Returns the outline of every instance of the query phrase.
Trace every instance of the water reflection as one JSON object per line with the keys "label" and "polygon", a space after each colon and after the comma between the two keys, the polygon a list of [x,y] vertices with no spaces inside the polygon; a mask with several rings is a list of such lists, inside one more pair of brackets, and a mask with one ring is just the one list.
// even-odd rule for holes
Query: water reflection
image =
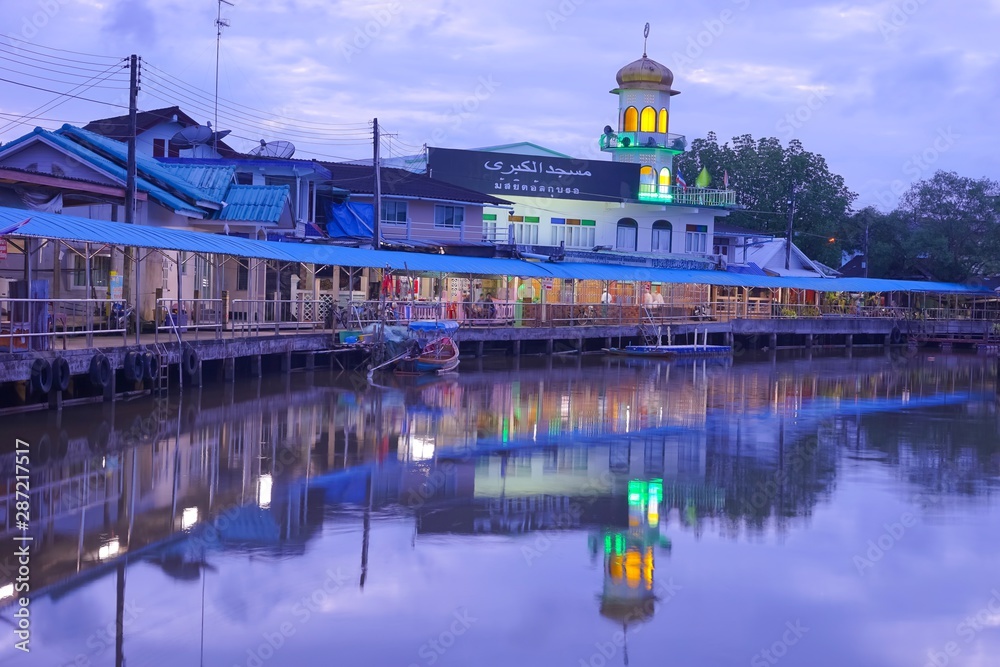
{"label": "water reflection", "polygon": [[[573,583],[595,597],[590,611],[624,630],[650,622],[671,595],[666,571],[679,537],[715,536],[752,542],[805,530],[817,508],[829,505],[846,470],[888,470],[904,490],[934,505],[989,501],[1000,472],[995,370],[975,358],[852,357],[714,366],[568,360],[535,367],[523,360],[517,370],[464,369],[457,377],[398,380],[371,388],[359,376],[304,374],[156,403],[145,401],[6,419],[3,443],[19,437],[32,442],[30,532],[36,546],[31,578],[40,640],[41,663],[0,648],[5,664],[64,664],[83,656],[120,664],[129,653],[128,576],[146,577],[150,566],[175,585],[200,584],[200,602],[165,601],[180,617],[201,619],[197,636],[204,637],[205,589],[244,567],[255,573],[243,586],[271,576],[287,562],[313,563],[310,554],[334,549],[342,532],[354,541],[353,556],[339,559],[358,591],[395,557],[373,535],[383,524],[407,528],[411,552],[437,552],[441,539],[480,540],[445,544],[457,552],[512,539],[526,568],[562,550],[566,536],[585,535],[586,555],[601,575]],[[112,601],[114,641],[96,653],[88,637],[49,622],[68,610],[100,608]],[[216,612],[253,630],[255,591],[219,591]],[[0,457],[4,486],[2,543],[16,534],[13,453]],[[210,634],[198,651],[247,664],[242,642]],[[0,595],[10,595],[16,562],[5,552],[0,561]],[[90,586],[114,579],[113,593],[92,598]],[[145,625],[138,633],[140,646],[156,633]],[[151,656],[146,664],[173,664],[167,656]]]}

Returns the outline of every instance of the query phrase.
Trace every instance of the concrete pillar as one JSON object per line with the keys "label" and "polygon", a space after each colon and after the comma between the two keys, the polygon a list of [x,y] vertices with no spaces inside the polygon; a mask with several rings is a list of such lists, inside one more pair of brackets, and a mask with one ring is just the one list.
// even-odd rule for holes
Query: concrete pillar
{"label": "concrete pillar", "polygon": [[612,346],[612,338],[607,336],[604,340],[604,348],[609,350]]}
{"label": "concrete pillar", "polygon": [[262,373],[262,359],[261,355],[250,355],[251,375],[254,377],[261,377]]}
{"label": "concrete pillar", "polygon": [[734,346],[734,334],[730,331],[725,333],[724,338],[724,344],[730,346],[730,347]]}
{"label": "concrete pillar", "polygon": [[311,352],[306,355],[306,369],[311,371],[315,370],[316,362],[316,357],[315,353]]}
{"label": "concrete pillar", "polygon": [[110,376],[110,380],[104,389],[104,393],[103,397],[105,402],[113,402],[117,400],[116,389],[116,381],[117,369],[112,365],[112,371]]}
{"label": "concrete pillar", "polygon": [[513,343],[513,355],[516,357],[520,357],[521,353],[521,341],[516,339]]}
{"label": "concrete pillar", "polygon": [[847,334],[845,337],[845,346],[849,349],[853,347],[853,334]]}
{"label": "concrete pillar", "polygon": [[582,337],[578,339],[576,353],[578,355],[582,354],[584,350],[585,344],[585,339]]}
{"label": "concrete pillar", "polygon": [[49,409],[57,410],[61,410],[63,406],[63,391],[54,388],[48,392],[48,399]]}
{"label": "concrete pillar", "polygon": [[554,352],[554,340],[550,337],[546,342],[546,353],[551,356]]}
{"label": "concrete pillar", "polygon": [[287,351],[281,355],[281,372],[287,373],[291,370],[292,364],[292,355],[291,351]]}
{"label": "concrete pillar", "polygon": [[477,341],[475,348],[475,356],[478,358],[482,358],[484,355],[484,341]]}
{"label": "concrete pillar", "polygon": [[773,350],[777,348],[777,334],[772,332],[769,336],[769,348]]}
{"label": "concrete pillar", "polygon": [[805,334],[805,344],[806,348],[811,349],[814,343],[814,334]]}
{"label": "concrete pillar", "polygon": [[231,357],[226,357],[223,361],[223,373],[225,381],[232,382],[235,380],[235,358]]}
{"label": "concrete pillar", "polygon": [[196,372],[191,380],[191,385],[194,387],[202,387],[203,383],[203,372],[204,360],[199,359]]}
{"label": "concrete pillar", "polygon": [[887,347],[890,346],[891,342],[891,335],[887,334],[884,337],[883,345]]}

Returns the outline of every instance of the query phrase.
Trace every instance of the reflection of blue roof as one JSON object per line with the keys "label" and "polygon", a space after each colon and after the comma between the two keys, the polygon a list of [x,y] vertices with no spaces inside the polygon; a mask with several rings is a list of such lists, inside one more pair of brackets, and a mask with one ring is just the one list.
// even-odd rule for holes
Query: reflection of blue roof
{"label": "reflection of blue roof", "polygon": [[408,327],[411,331],[424,332],[433,332],[452,333],[458,330],[460,324],[456,321],[445,320],[443,321],[414,321],[409,323]]}

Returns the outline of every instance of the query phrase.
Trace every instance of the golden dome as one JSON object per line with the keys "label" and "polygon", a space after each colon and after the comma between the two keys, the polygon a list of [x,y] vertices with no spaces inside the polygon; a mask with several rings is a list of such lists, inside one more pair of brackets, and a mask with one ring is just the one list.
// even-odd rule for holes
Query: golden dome
{"label": "golden dome", "polygon": [[616,77],[620,89],[636,89],[662,91],[674,95],[679,94],[679,91],[672,90],[673,74],[669,68],[649,58],[644,53],[643,57],[625,66],[619,70]]}

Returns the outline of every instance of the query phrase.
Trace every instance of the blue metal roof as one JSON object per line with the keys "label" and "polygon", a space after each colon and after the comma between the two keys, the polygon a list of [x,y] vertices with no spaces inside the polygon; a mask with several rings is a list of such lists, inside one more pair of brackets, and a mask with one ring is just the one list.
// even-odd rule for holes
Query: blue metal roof
{"label": "blue metal roof", "polygon": [[234,166],[218,165],[207,165],[163,164],[162,168],[205,192],[213,201],[222,202],[230,186],[234,183],[236,170]]}
{"label": "blue metal roof", "polygon": [[789,278],[736,274],[723,271],[660,269],[579,263],[544,263],[513,259],[482,258],[364,249],[306,243],[261,241],[205,232],[153,227],[95,220],[71,216],[0,207],[0,229],[6,230],[28,219],[16,229],[6,232],[11,235],[84,242],[219,254],[336,266],[386,268],[411,271],[471,275],[665,282],[679,284],[704,284],[726,286],[806,289],[820,291],[876,292],[897,291],[984,294],[994,294],[987,286],[946,283],[858,278]]}
{"label": "blue metal roof", "polygon": [[216,219],[230,221],[240,221],[274,223],[279,222],[281,216],[289,201],[289,186],[273,186],[231,185],[225,196],[226,206],[217,214]]}

